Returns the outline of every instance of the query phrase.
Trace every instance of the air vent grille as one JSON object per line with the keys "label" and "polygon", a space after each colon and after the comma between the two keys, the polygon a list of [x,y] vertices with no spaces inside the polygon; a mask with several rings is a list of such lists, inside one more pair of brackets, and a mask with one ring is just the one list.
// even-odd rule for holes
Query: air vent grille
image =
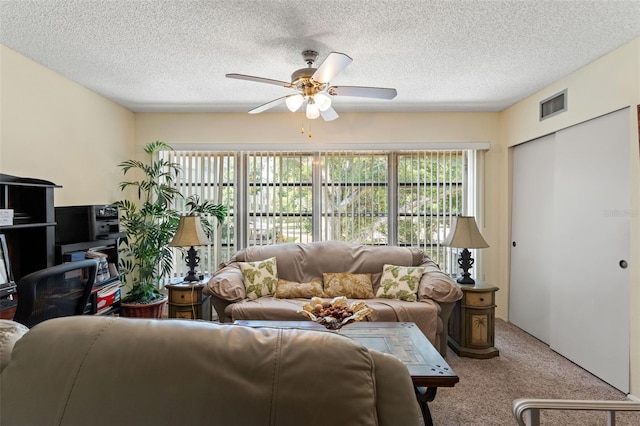
{"label": "air vent grille", "polygon": [[551,117],[561,113],[567,110],[567,91],[566,89],[540,102],[540,121]]}

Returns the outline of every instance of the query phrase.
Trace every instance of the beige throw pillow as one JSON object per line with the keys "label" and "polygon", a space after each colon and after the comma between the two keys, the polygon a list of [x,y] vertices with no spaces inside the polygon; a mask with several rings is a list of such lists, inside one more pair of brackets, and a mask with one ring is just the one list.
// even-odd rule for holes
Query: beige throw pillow
{"label": "beige throw pillow", "polygon": [[301,283],[279,279],[277,283],[275,295],[276,298],[290,299],[291,298],[303,298],[324,297],[323,286],[323,281],[318,278],[306,283]]}
{"label": "beige throw pillow", "polygon": [[332,297],[343,296],[354,299],[365,299],[374,298],[372,285],[371,274],[330,273],[323,273],[324,290],[326,297]]}
{"label": "beige throw pillow", "polygon": [[425,268],[417,266],[416,267],[400,266],[385,264],[380,282],[380,286],[377,291],[376,296],[378,298],[396,299],[413,302],[417,300],[418,287]]}
{"label": "beige throw pillow", "polygon": [[244,283],[246,290],[246,295],[251,301],[261,297],[272,295],[275,293],[276,285],[278,280],[276,258],[273,257],[265,260],[250,262],[238,262],[244,278]]}

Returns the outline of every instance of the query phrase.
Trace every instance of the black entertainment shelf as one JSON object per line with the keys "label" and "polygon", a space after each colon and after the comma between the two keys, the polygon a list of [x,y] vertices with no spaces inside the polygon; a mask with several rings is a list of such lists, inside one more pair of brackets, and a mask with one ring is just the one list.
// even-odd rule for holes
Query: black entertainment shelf
{"label": "black entertainment shelf", "polygon": [[7,243],[10,261],[15,281],[28,274],[55,265],[55,229],[54,190],[60,186],[44,180],[0,174],[0,209],[13,209],[13,224],[0,226],[0,233],[5,235]]}

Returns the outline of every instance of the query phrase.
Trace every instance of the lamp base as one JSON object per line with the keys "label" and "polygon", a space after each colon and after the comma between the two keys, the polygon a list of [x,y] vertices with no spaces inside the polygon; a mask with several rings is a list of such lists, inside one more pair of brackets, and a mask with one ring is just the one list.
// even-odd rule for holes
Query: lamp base
{"label": "lamp base", "polygon": [[199,279],[196,275],[196,271],[195,270],[199,263],[200,259],[197,255],[195,248],[192,245],[188,251],[187,250],[187,255],[185,259],[186,260],[186,264],[189,269],[188,275],[184,279],[184,281],[189,282],[199,281]]}
{"label": "lamp base", "polygon": [[188,275],[183,278],[183,281],[188,282],[195,282],[200,281],[198,277],[196,276],[196,272],[194,271],[189,271]]}
{"label": "lamp base", "polygon": [[464,275],[457,278],[457,283],[465,285],[475,285],[475,280],[473,279],[467,274],[466,276]]}
{"label": "lamp base", "polygon": [[471,252],[465,247],[460,254],[460,256],[458,259],[458,263],[463,272],[462,276],[457,279],[458,284],[471,285],[475,285],[475,281],[471,277],[469,271],[474,263],[474,260],[471,256]]}

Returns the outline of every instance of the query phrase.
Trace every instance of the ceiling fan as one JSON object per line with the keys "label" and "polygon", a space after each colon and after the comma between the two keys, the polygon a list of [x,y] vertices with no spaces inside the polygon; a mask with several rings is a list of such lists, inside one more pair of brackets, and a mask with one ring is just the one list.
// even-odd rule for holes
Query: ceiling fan
{"label": "ceiling fan", "polygon": [[329,86],[331,80],[352,62],[352,58],[343,53],[331,52],[318,68],[312,67],[318,56],[317,51],[306,50],[301,53],[308,67],[299,69],[293,72],[290,82],[234,73],[226,74],[226,78],[231,78],[271,84],[294,89],[297,93],[281,97],[259,106],[249,111],[250,115],[263,112],[284,102],[290,111],[295,112],[306,102],[306,118],[314,119],[320,116],[326,121],[335,120],[339,116],[331,104],[331,96],[350,96],[383,99],[393,99],[397,94],[396,89],[389,88],[354,86]]}

